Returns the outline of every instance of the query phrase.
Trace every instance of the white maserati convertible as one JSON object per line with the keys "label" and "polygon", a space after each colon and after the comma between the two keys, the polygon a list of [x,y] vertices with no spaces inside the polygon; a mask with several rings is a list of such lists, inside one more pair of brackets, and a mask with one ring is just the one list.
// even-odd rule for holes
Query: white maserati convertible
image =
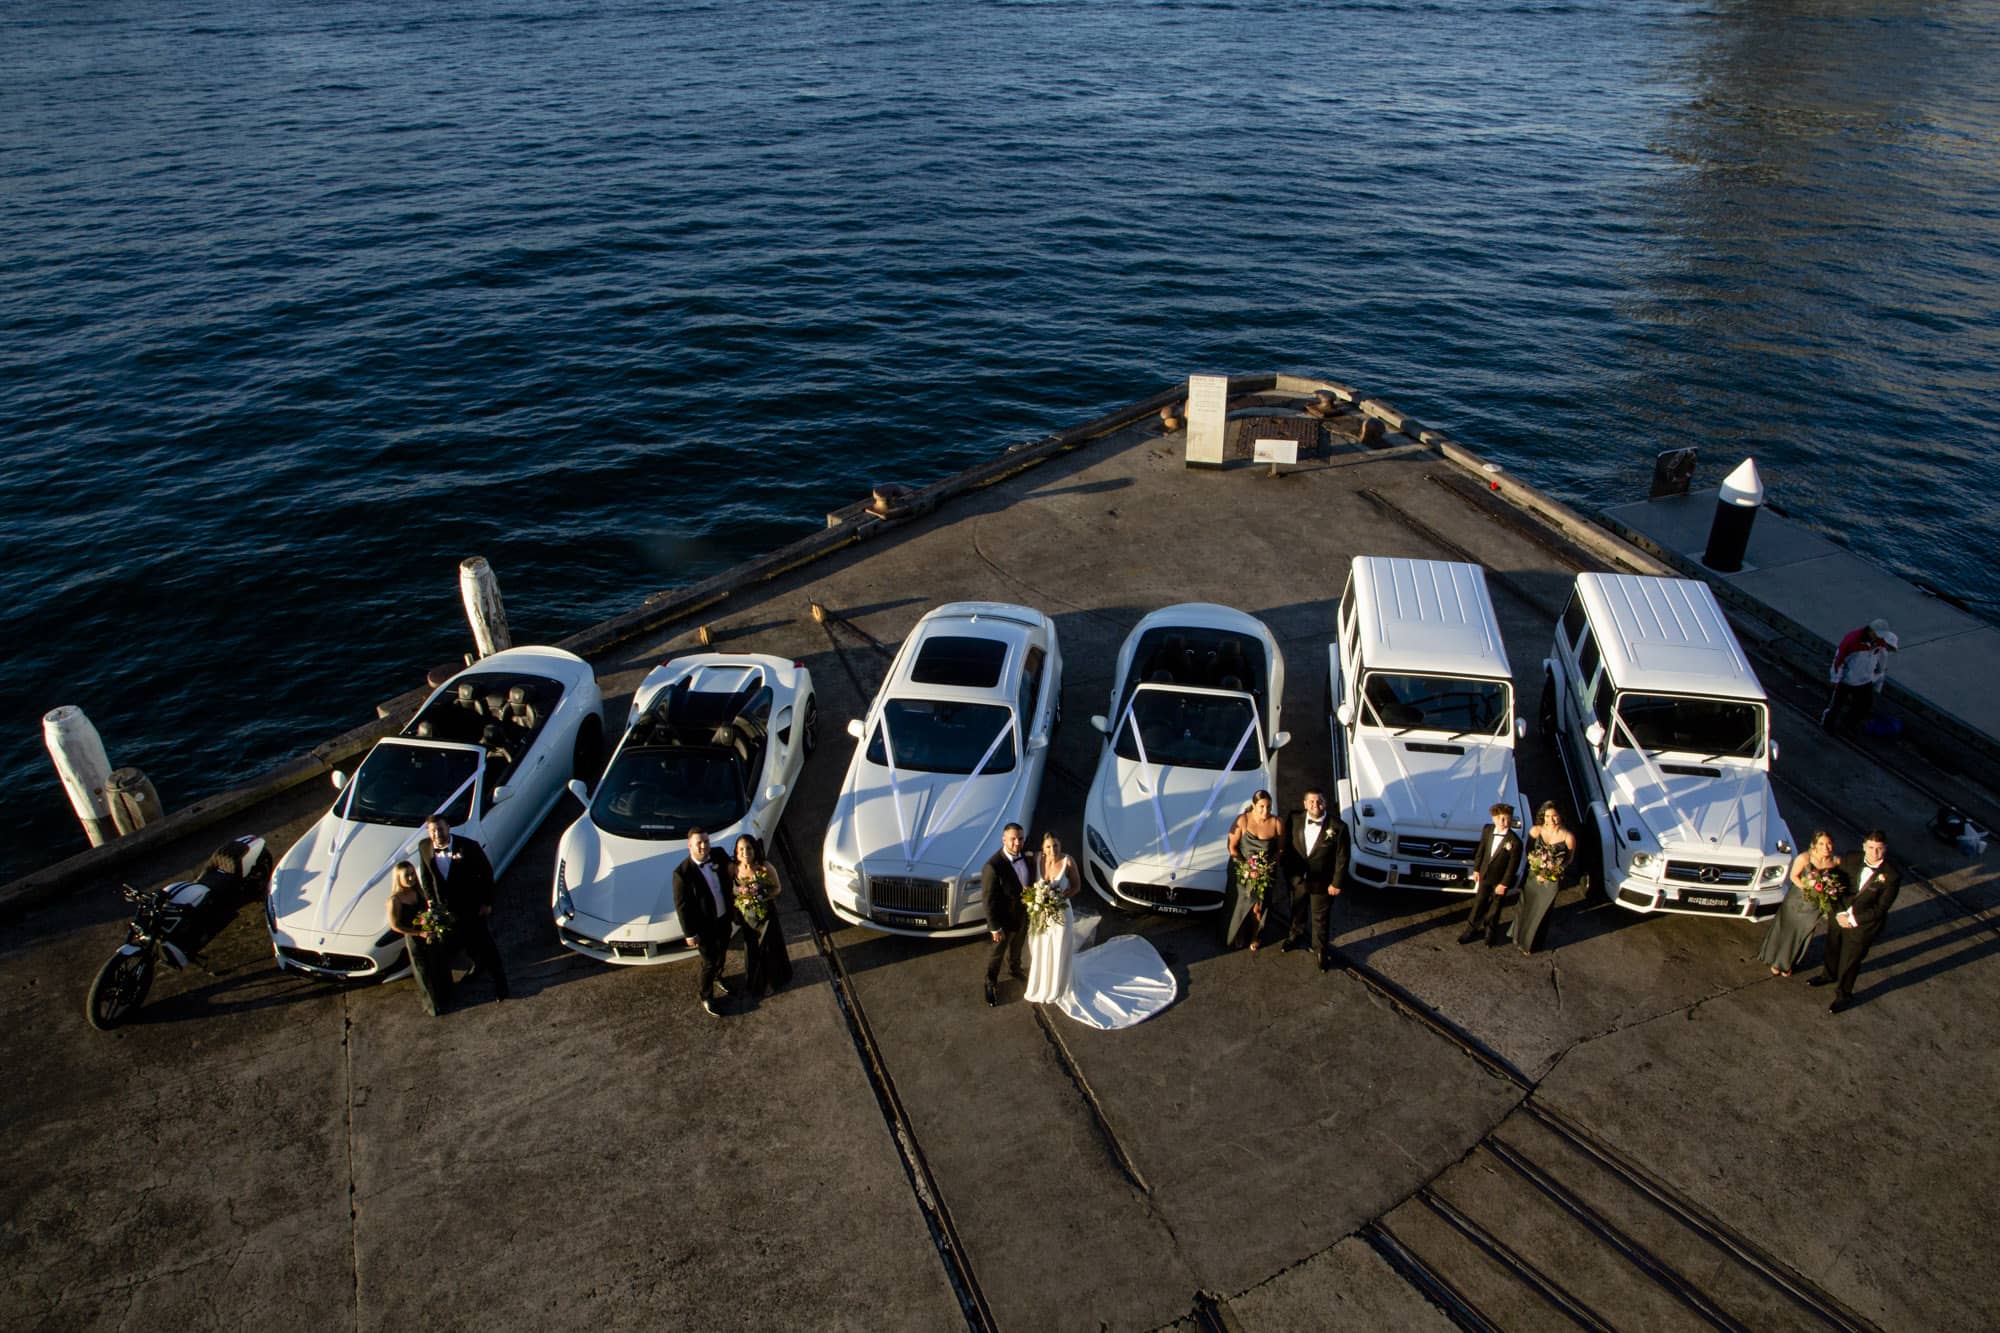
{"label": "white maserati convertible", "polygon": [[331,777],[340,794],[329,811],[279,860],[266,897],[267,922],[279,966],[337,979],[378,978],[406,966],[402,937],[387,927],[390,869],[413,854],[429,815],[443,813],[457,832],[480,842],[497,875],[504,871],[563,794],[573,774],[594,772],[602,747],[602,700],[591,666],[572,653],[549,647],[519,647],[491,655],[439,686],[397,736],[377,742],[351,778],[336,770]]}
{"label": "white maserati convertible", "polygon": [[1240,611],[1213,604],[1181,604],[1149,614],[1129,634],[1118,656],[1110,712],[1091,721],[1106,737],[1085,808],[1085,877],[1096,894],[1117,908],[1178,913],[1214,910],[1225,900],[1228,829],[1259,787],[1275,794],[1276,753],[1290,738],[1279,726],[1284,664],[1274,637],[1262,622]]}
{"label": "white maserati convertible", "polygon": [[1027,825],[1035,809],[1060,698],[1061,660],[1054,623],[1039,611],[1014,605],[972,602],[939,606],[923,618],[895,656],[883,686],[864,717],[848,724],[857,744],[826,832],[822,865],[828,902],[841,919],[885,932],[946,938],[983,933],[987,928],[980,873],[1009,821]]}
{"label": "white maserati convertible", "polygon": [[672,872],[685,857],[688,832],[699,826],[726,856],[743,833],[756,836],[768,846],[817,737],[817,707],[810,673],[803,664],[768,655],[708,651],[671,660],[650,672],[636,691],[624,735],[594,794],[571,782],[586,812],[566,830],[560,844],[550,900],[560,941],[571,949],[603,962],[650,965],[693,955],[673,907]]}

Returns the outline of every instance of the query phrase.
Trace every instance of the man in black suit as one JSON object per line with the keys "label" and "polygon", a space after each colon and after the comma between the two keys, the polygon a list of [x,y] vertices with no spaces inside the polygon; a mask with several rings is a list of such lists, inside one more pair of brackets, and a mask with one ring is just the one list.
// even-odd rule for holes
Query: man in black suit
{"label": "man in black suit", "polygon": [[420,889],[428,902],[442,902],[453,918],[448,945],[463,949],[472,964],[466,978],[483,971],[491,975],[497,1000],[507,1000],[511,992],[490,926],[496,887],[491,865],[478,841],[453,833],[449,822],[443,815],[432,815],[426,822],[427,840],[415,857]]}
{"label": "man in black suit", "polygon": [[703,1011],[719,1017],[715,994],[737,920],[734,905],[732,861],[721,851],[712,847],[704,829],[692,828],[688,836],[689,858],[676,867],[673,877],[674,907],[689,947],[698,950],[700,961],[698,992]]}
{"label": "man in black suit", "polygon": [[1025,852],[1024,830],[1019,824],[1009,823],[1003,830],[1002,848],[983,866],[981,880],[992,944],[984,987],[984,1000],[989,1007],[996,1004],[996,986],[1003,957],[1007,958],[1012,978],[1026,980],[1022,960],[1027,924],[1022,893],[1035,882],[1035,872]]}
{"label": "man in black suit", "polygon": [[1873,941],[1880,932],[1901,888],[1901,872],[1887,861],[1886,837],[1881,830],[1872,830],[1865,835],[1861,851],[1842,858],[1842,869],[1855,891],[1845,907],[1828,919],[1825,940],[1825,955],[1822,974],[1811,978],[1809,984],[1816,987],[1832,984],[1837,987],[1828,1012],[1837,1013],[1849,1006],[1855,977]]}
{"label": "man in black suit", "polygon": [[1310,915],[1310,942],[1322,974],[1331,968],[1328,946],[1331,897],[1338,895],[1347,860],[1345,830],[1329,809],[1324,792],[1316,788],[1306,790],[1302,808],[1287,819],[1284,854],[1291,881],[1290,920],[1283,951],[1305,947],[1308,910]]}
{"label": "man in black suit", "polygon": [[1470,943],[1484,931],[1489,946],[1498,944],[1503,937],[1501,921],[1505,894],[1513,888],[1523,853],[1520,837],[1512,828],[1513,812],[1510,806],[1499,802],[1490,808],[1491,822],[1484,828],[1472,865],[1475,890],[1475,901],[1465,930],[1458,938],[1459,944]]}

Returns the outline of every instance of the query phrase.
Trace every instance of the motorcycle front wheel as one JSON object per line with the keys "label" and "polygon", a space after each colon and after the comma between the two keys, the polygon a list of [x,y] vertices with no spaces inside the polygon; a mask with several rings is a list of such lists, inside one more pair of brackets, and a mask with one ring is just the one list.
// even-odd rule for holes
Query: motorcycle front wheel
{"label": "motorcycle front wheel", "polygon": [[107,1032],[119,1025],[143,1002],[153,976],[154,960],[151,952],[127,953],[121,950],[110,958],[99,972],[90,989],[86,1004],[86,1015],[93,1028]]}

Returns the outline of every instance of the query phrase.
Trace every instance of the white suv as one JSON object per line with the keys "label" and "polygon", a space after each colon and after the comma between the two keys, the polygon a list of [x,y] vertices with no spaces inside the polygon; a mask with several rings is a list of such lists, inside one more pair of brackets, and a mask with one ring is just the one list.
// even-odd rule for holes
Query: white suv
{"label": "white suv", "polygon": [[1557,628],[1541,703],[1541,730],[1556,744],[1583,815],[1581,833],[1596,847],[1584,858],[1614,902],[1629,909],[1764,918],[1782,902],[1793,844],[1767,777],[1776,752],[1765,695],[1708,586],[1683,579],[1583,573]]}
{"label": "white suv", "polygon": [[1471,863],[1492,805],[1502,802],[1523,815],[1513,749],[1522,728],[1515,717],[1511,674],[1481,567],[1463,563],[1356,556],[1338,612],[1336,642],[1329,647],[1329,695],[1338,808],[1351,834],[1349,877],[1358,884],[1472,892]]}

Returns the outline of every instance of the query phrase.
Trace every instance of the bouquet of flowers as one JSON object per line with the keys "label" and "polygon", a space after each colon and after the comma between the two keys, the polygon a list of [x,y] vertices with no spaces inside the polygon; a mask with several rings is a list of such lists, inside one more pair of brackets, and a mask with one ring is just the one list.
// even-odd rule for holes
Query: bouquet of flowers
{"label": "bouquet of flowers", "polygon": [[1275,860],[1267,854],[1257,852],[1244,859],[1239,871],[1239,883],[1253,903],[1261,907],[1274,877]]}
{"label": "bouquet of flowers", "polygon": [[1565,869],[1566,849],[1544,843],[1538,839],[1533,839],[1527,862],[1528,874],[1532,877],[1552,882],[1559,882]]}
{"label": "bouquet of flowers", "polygon": [[428,942],[436,943],[449,933],[453,925],[452,914],[443,906],[439,904],[425,907],[414,919],[413,926],[417,934]]}
{"label": "bouquet of flowers", "polygon": [[760,930],[769,917],[773,880],[769,870],[761,870],[752,875],[738,878],[735,887],[735,905],[746,925],[753,931]]}
{"label": "bouquet of flowers", "polygon": [[1053,883],[1038,879],[1021,896],[1032,930],[1055,929],[1063,924],[1066,900]]}
{"label": "bouquet of flowers", "polygon": [[1849,889],[1845,875],[1836,867],[1821,869],[1809,865],[1802,890],[1807,901],[1823,916],[1831,916],[1840,909]]}

